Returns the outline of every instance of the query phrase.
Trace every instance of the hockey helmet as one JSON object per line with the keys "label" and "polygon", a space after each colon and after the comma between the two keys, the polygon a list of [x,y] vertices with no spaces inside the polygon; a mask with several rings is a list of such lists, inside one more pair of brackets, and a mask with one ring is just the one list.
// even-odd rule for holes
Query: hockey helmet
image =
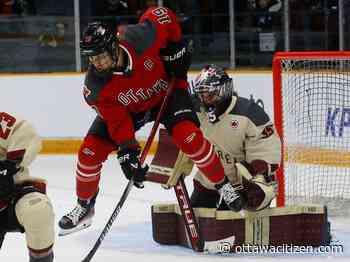
{"label": "hockey helmet", "polygon": [[233,80],[229,76],[224,70],[225,69],[213,64],[211,64],[204,67],[196,78],[192,84],[192,92],[200,102],[203,105],[207,107],[210,106],[216,106],[227,98],[231,97],[234,93],[233,86]]}
{"label": "hockey helmet", "polygon": [[117,39],[114,33],[108,25],[102,22],[93,22],[88,24],[83,33],[82,40],[81,38],[80,44],[81,54],[89,56],[95,56],[107,51],[115,62],[117,58],[116,49],[117,43]]}

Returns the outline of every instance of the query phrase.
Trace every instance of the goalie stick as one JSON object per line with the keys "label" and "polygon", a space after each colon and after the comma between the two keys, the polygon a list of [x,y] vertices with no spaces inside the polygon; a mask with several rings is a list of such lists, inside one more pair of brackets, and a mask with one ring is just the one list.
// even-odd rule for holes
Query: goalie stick
{"label": "goalie stick", "polygon": [[181,176],[178,181],[174,188],[175,194],[177,198],[186,229],[187,235],[191,244],[192,249],[198,252],[202,252],[203,250],[204,244],[200,234],[199,228],[194,211],[190,203],[189,196],[185,184],[183,176]]}
{"label": "goalie stick", "polygon": [[[91,261],[91,260],[101,244],[107,234],[112,226],[112,225],[119,213],[126,199],[129,194],[134,183],[133,179],[131,178],[128,183],[120,199],[108,221],[96,242],[93,247],[82,261],[83,262],[87,262]],[[160,120],[166,107],[168,103],[174,87],[175,78],[172,78],[168,89],[159,111],[153,125],[152,129],[144,147],[140,157],[140,162],[141,166],[142,166],[147,156],[149,150],[154,139],[155,135],[160,123]]]}
{"label": "goalie stick", "polygon": [[[176,195],[183,220],[186,232],[187,239],[190,246],[194,251],[201,252],[206,252],[211,254],[224,253],[228,253],[232,251],[235,243],[235,235],[220,239],[211,241],[205,241],[202,236],[196,216],[191,204],[187,189],[184,181],[184,177],[182,174],[174,187],[175,196]],[[167,179],[169,179],[161,175],[147,175],[147,181],[163,184],[166,183]]]}
{"label": "goalie stick", "polygon": [[190,199],[186,187],[183,176],[181,176],[178,181],[174,188],[174,189],[178,202],[184,222],[188,238],[191,244],[192,249],[198,252],[207,252],[211,254],[222,253],[229,253],[233,248],[235,241],[235,236],[233,235],[226,238],[221,239],[213,241],[204,241],[201,235],[198,223],[193,209],[191,205]]}

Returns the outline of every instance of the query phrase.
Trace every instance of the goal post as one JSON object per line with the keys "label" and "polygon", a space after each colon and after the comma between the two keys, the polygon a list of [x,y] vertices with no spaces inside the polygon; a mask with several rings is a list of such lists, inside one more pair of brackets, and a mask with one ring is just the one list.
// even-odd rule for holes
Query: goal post
{"label": "goal post", "polygon": [[274,119],[277,131],[282,141],[282,164],[277,173],[279,184],[279,189],[277,201],[277,206],[282,206],[300,203],[310,203],[327,204],[331,214],[341,213],[350,207],[350,52],[326,51],[328,52],[278,52],[274,55],[273,64]]}

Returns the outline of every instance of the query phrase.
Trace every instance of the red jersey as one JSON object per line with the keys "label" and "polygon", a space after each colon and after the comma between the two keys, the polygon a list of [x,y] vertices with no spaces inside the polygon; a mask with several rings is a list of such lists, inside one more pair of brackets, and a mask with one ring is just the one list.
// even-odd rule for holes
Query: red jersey
{"label": "red jersey", "polygon": [[[181,40],[181,28],[174,13],[169,9],[162,7],[152,7],[147,10],[140,19],[139,23],[135,25],[128,25],[119,28],[117,34],[119,41],[119,47],[128,55],[128,62],[127,69],[123,72],[115,72],[102,76],[97,73],[93,67],[88,70],[85,81],[84,92],[84,97],[87,103],[96,110],[99,115],[103,118],[107,125],[109,134],[114,141],[118,144],[128,143],[135,140],[135,131],[130,113],[143,112],[148,110],[160,104],[163,99],[169,86],[170,80],[166,73],[162,62],[159,55],[159,50],[166,46],[167,41],[171,41],[175,42]],[[186,81],[176,81],[176,87],[184,88],[188,85]]]}

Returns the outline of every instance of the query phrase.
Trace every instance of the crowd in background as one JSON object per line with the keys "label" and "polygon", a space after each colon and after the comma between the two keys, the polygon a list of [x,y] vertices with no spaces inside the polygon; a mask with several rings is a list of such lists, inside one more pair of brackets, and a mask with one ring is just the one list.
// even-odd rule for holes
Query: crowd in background
{"label": "crowd in background", "polygon": [[[169,7],[175,11],[185,22],[193,17],[199,17],[200,25],[202,33],[209,33],[212,31],[224,31],[228,32],[228,23],[226,18],[229,14],[229,9],[228,0],[221,1],[203,0],[163,0],[163,5]],[[123,23],[135,23],[144,10],[151,6],[157,6],[158,0],[85,0],[80,6],[81,16],[98,17],[104,19],[116,24]],[[282,0],[235,0],[234,3],[239,27],[257,27],[263,30],[280,29],[282,20],[281,18]],[[48,16],[74,16],[73,0],[47,0],[43,1],[37,0],[0,0],[0,15],[5,16],[23,16],[27,15]],[[324,22],[323,16],[327,16],[331,20],[329,26],[334,30],[335,23],[338,4],[338,0],[289,0],[289,4],[291,8],[291,25],[295,29],[301,29],[305,28],[305,23],[298,16],[303,13],[311,15],[309,23],[310,29],[315,30],[323,30]]]}
{"label": "crowd in background", "polygon": [[[57,68],[57,70],[69,71],[74,70],[74,0],[0,0],[0,39],[5,39],[4,43],[11,43],[10,39],[17,38],[24,38],[25,48],[29,45],[30,39],[36,43],[37,52],[35,58],[43,65],[37,69],[43,71],[48,64],[43,61],[52,59],[40,54],[40,48],[56,48],[56,57],[59,48],[73,57],[71,61],[62,61],[62,68]],[[234,13],[235,39],[238,66],[270,66],[273,52],[284,49],[284,14],[283,10],[284,0],[233,0],[234,6]],[[230,9],[229,0],[161,0],[162,4],[174,10],[180,18],[185,36],[193,38],[197,47],[194,62],[201,65],[208,56],[212,56],[215,62],[227,63],[229,55]],[[338,22],[338,0],[289,0],[290,30],[291,34],[290,45],[292,50],[339,50]],[[139,17],[148,7],[158,5],[158,0],[80,0],[80,27],[82,28],[89,22],[96,19],[103,20],[115,27],[120,24],[136,23]],[[349,1],[344,1],[349,11]]]}

